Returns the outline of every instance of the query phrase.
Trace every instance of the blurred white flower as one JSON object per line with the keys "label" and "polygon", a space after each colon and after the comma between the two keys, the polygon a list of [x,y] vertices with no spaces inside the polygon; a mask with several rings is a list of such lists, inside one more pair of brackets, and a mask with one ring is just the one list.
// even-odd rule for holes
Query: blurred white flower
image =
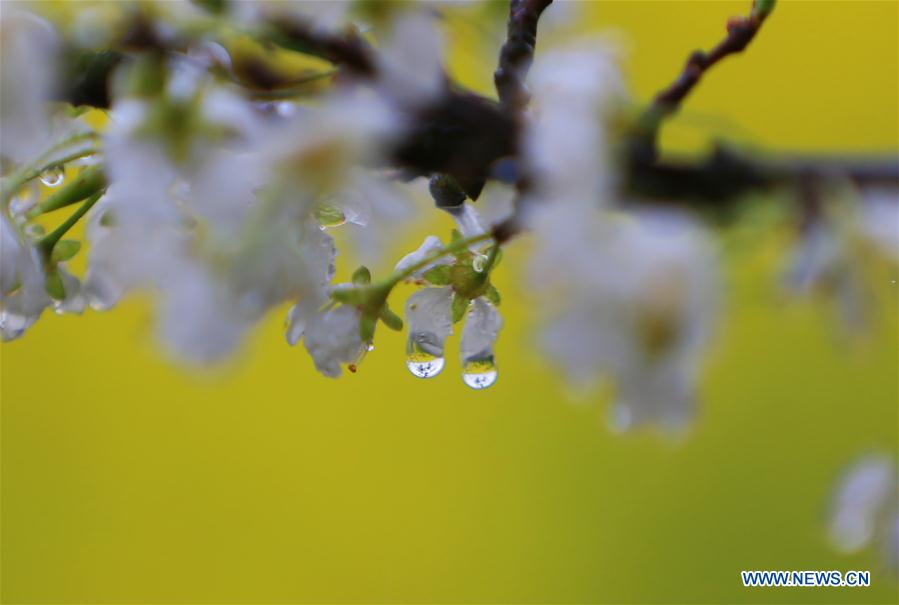
{"label": "blurred white flower", "polygon": [[536,185],[525,208],[527,223],[537,243],[531,262],[531,282],[538,295],[545,325],[539,342],[574,384],[587,384],[607,375],[613,379],[618,393],[610,415],[613,426],[622,430],[650,422],[678,429],[693,417],[697,376],[703,350],[716,315],[716,272],[714,253],[702,230],[693,222],[675,213],[643,212],[625,216],[606,209],[616,201],[607,122],[616,103],[624,98],[624,84],[613,56],[605,48],[593,45],[545,54],[535,65],[532,78],[536,114],[525,135],[526,149]]}
{"label": "blurred white flower", "polygon": [[538,247],[532,258],[532,283],[539,296],[546,323],[540,340],[543,348],[574,384],[587,384],[602,376],[611,376],[618,390],[612,412],[612,426],[624,430],[650,421],[671,429],[681,427],[694,416],[696,382],[702,355],[717,315],[717,274],[714,250],[701,229],[683,216],[666,213],[639,213],[632,216],[604,216],[602,212],[574,204],[556,206],[554,214],[542,211],[534,216],[543,220],[532,223]]}
{"label": "blurred white flower", "polygon": [[820,293],[831,299],[836,306],[843,324],[851,332],[860,332],[866,327],[873,311],[871,306],[872,290],[867,268],[872,267],[872,260],[879,259],[895,265],[899,262],[899,199],[895,190],[875,189],[858,196],[853,192],[839,190],[823,201],[820,214],[806,229],[792,251],[784,281],[790,290],[799,294]]}
{"label": "blurred white flower", "polygon": [[612,54],[604,47],[591,43],[542,54],[535,63],[530,79],[533,96],[534,115],[525,132],[525,151],[536,186],[535,195],[543,201],[562,203],[579,203],[597,207],[608,200],[613,181],[609,167],[608,135],[604,124],[612,104],[624,97],[623,79]]}
{"label": "blurred white flower", "polygon": [[899,486],[895,462],[891,457],[881,454],[872,454],[857,461],[843,476],[834,497],[830,519],[829,534],[832,542],[839,549],[846,552],[854,552],[873,545],[882,549],[890,566],[895,572],[899,572],[899,552],[897,548],[897,525],[899,521]]}
{"label": "blurred white flower", "polygon": [[22,162],[35,156],[47,146],[50,130],[46,103],[51,97],[55,83],[55,63],[58,41],[55,31],[49,23],[33,14],[7,7],[0,16],[0,130],[4,134],[0,138],[0,154],[17,162]]}
{"label": "blurred white flower", "polygon": [[[203,92],[198,119],[207,126],[188,134],[192,152],[184,156],[173,156],[162,140],[143,128],[151,110],[145,101],[125,98],[115,103],[107,139],[109,190],[91,216],[87,233],[92,245],[86,288],[94,307],[106,308],[128,290],[140,286],[159,293],[161,338],[177,357],[200,362],[214,361],[231,352],[241,341],[242,334],[270,308],[288,299],[321,298],[333,274],[334,239],[322,232],[312,218],[312,197],[320,183],[295,188],[296,175],[320,177],[332,161],[310,150],[308,137],[288,148],[283,132],[255,119],[245,101],[212,88]],[[325,146],[351,139],[331,121],[317,131],[336,135],[314,139]],[[225,140],[206,137],[207,128],[225,127]],[[342,167],[351,165],[352,158],[335,158]],[[339,180],[339,174],[331,174],[328,179]]]}
{"label": "blurred white flower", "polygon": [[400,105],[413,107],[423,105],[439,96],[446,89],[446,78],[442,67],[443,41],[442,35],[435,25],[434,17],[423,11],[414,10],[407,12],[402,12],[394,19],[391,30],[379,54],[379,79],[382,93]]}
{"label": "blurred white flower", "polygon": [[45,289],[45,274],[39,252],[7,218],[5,213],[0,213],[0,335],[4,341],[20,337],[39,317],[43,311],[52,302]]}
{"label": "blurred white flower", "polygon": [[881,254],[888,260],[894,263],[899,263],[899,190],[895,189],[877,188],[865,193],[860,203],[860,229],[864,237],[873,245],[878,248]]}

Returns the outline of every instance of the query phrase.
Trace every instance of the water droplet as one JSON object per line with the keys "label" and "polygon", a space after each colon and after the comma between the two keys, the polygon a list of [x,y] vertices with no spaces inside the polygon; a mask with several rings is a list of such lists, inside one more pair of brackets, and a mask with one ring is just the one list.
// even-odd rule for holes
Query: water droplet
{"label": "water droplet", "polygon": [[496,382],[498,376],[498,372],[493,357],[489,357],[478,359],[470,359],[463,364],[463,380],[469,387],[480,390],[488,388]]}
{"label": "water droplet", "polygon": [[473,259],[472,263],[472,267],[476,272],[480,273],[484,271],[485,264],[487,259],[487,256],[483,254],[477,254]]}
{"label": "water droplet", "polygon": [[372,344],[374,343],[369,343],[367,351],[370,352],[374,350],[375,348],[376,347]]}
{"label": "water droplet", "polygon": [[43,184],[49,187],[56,187],[62,184],[65,177],[64,169],[60,166],[55,166],[50,168],[41,174],[40,179]]}
{"label": "water droplet", "polygon": [[410,372],[417,377],[422,378],[432,378],[439,374],[443,369],[445,365],[445,359],[442,357],[433,357],[430,359],[425,359],[420,356],[416,357],[411,356],[405,361]]}
{"label": "water droplet", "polygon": [[407,355],[406,364],[410,372],[418,378],[434,378],[444,369],[445,361],[443,354],[443,341],[435,334],[428,332],[410,333],[407,345]]}
{"label": "water droplet", "polygon": [[315,208],[315,216],[319,224],[322,229],[330,228],[340,226],[347,222],[346,214],[340,208],[324,203]]}

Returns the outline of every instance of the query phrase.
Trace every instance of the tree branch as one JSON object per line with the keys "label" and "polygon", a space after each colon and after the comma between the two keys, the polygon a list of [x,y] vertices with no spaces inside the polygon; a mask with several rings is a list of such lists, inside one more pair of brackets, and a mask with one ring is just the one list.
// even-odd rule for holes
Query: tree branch
{"label": "tree branch", "polygon": [[529,100],[529,96],[524,81],[533,60],[535,50],[538,21],[544,9],[551,4],[553,0],[511,0],[507,32],[507,40],[501,48],[498,67],[494,74],[494,81],[502,106],[517,112],[525,107]]}
{"label": "tree branch", "polygon": [[656,154],[655,143],[658,130],[662,122],[667,118],[676,113],[683,101],[701,80],[705,72],[726,57],[744,51],[754,38],[773,9],[775,0],[754,0],[751,12],[748,17],[732,17],[727,24],[727,36],[708,52],[697,50],[690,55],[681,73],[675,81],[656,95],[650,107],[646,109],[639,121],[642,143],[635,151],[652,156]]}

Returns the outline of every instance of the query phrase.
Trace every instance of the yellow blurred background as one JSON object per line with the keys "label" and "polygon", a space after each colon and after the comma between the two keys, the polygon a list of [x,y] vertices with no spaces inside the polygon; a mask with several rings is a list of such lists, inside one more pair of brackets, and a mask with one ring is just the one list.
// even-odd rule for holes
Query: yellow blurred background
{"label": "yellow blurred background", "polygon": [[[316,374],[308,355],[284,343],[281,312],[268,317],[235,361],[213,372],[188,373],[165,360],[153,342],[149,305],[134,299],[106,313],[43,318],[22,340],[2,345],[2,601],[9,603],[389,602],[896,603],[896,586],[875,552],[841,556],[830,548],[824,532],[828,498],[844,466],[871,449],[897,452],[897,286],[884,279],[871,334],[861,342],[840,340],[832,311],[819,301],[785,303],[777,282],[786,247],[784,233],[726,233],[728,308],[706,367],[699,418],[684,439],[671,439],[650,430],[618,436],[605,427],[607,396],[571,398],[560,376],[537,355],[521,280],[526,240],[509,246],[498,274],[506,323],[496,350],[501,377],[493,388],[478,393],[463,386],[452,341],[446,371],[432,382],[416,379],[405,369],[403,336],[382,329],[359,372],[333,382]],[[763,150],[897,152],[899,3],[891,1],[782,1],[747,54],[731,58],[709,73],[665,133],[665,148],[697,150],[722,137]],[[625,70],[634,97],[644,101],[678,72],[689,51],[719,41],[728,16],[747,13],[749,1],[583,2],[579,30],[610,35],[626,49]],[[452,73],[465,84],[488,94],[501,32],[462,16],[448,20]],[[743,589],[738,572],[745,569],[871,569],[874,586],[867,589]],[[396,259],[430,231],[446,235],[450,222],[437,215],[389,256]],[[539,52],[564,41],[550,32],[539,40]],[[353,268],[339,258],[342,275]]]}

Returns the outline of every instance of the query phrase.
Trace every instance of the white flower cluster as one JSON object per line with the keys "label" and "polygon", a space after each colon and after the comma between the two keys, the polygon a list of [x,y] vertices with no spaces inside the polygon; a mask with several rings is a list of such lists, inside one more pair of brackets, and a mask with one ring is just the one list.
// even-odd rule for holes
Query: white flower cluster
{"label": "white flower cluster", "polygon": [[[377,282],[363,266],[349,284],[333,284],[337,248],[328,228],[350,223],[349,244],[366,259],[393,239],[399,226],[414,213],[401,187],[384,168],[397,159],[389,152],[415,133],[426,151],[457,135],[449,125],[425,123],[452,101],[474,98],[451,87],[442,68],[442,41],[432,13],[414,5],[386,12],[385,34],[359,80],[337,76],[330,88],[304,101],[259,101],[239,83],[228,50],[203,34],[227,22],[241,32],[269,31],[273,19],[284,19],[315,36],[341,35],[350,3],[227,2],[228,14],[192,23],[203,10],[189,2],[161,2],[146,12],[145,37],[171,47],[125,53],[109,81],[110,109],[102,136],[58,105],[51,107],[60,42],[51,24],[25,12],[3,11],[0,121],[3,165],[0,325],[4,339],[20,337],[49,306],[60,313],[109,308],[133,290],[150,293],[157,307],[159,338],[176,358],[202,364],[222,359],[239,346],[248,330],[273,308],[291,301],[286,337],[291,346],[302,341],[320,372],[333,378],[354,367],[370,348],[378,322],[399,330],[403,322],[386,305],[392,287],[403,281],[425,286],[406,300],[407,365],[414,375],[431,379],[445,367],[445,341],[464,318],[460,349],[465,384],[481,390],[498,380],[493,347],[502,324],[491,274],[501,258],[500,239],[491,228],[512,213],[534,240],[528,271],[539,314],[541,348],[578,385],[609,379],[617,392],[609,421],[620,431],[650,423],[677,430],[694,416],[702,359],[718,316],[719,286],[714,238],[686,212],[649,210],[624,197],[619,177],[621,137],[613,129],[627,95],[615,58],[606,48],[592,44],[541,53],[529,80],[534,101],[514,135],[516,174],[527,176],[521,198],[485,223],[450,174],[434,174],[447,198],[437,204],[456,219],[457,234],[446,244],[433,236],[398,263],[392,276]],[[874,192],[861,204],[832,204],[799,244],[789,282],[801,291],[823,285],[835,291],[848,318],[860,315],[860,259],[871,252],[899,258],[895,193]],[[33,218],[68,204],[61,192],[76,192],[89,181],[98,187],[59,229],[43,234]],[[83,282],[65,269],[79,242],[59,239],[85,212],[88,267]],[[103,29],[103,11],[86,11],[72,27],[75,46]],[[39,201],[36,183],[38,174],[56,192]],[[493,107],[481,98],[471,107]]]}
{"label": "white flower cluster", "polygon": [[608,50],[593,46],[545,54],[534,67],[532,77],[536,117],[528,138],[529,157],[538,178],[527,221],[537,243],[532,260],[532,281],[535,291],[545,296],[540,306],[548,311],[541,338],[544,351],[557,362],[574,383],[588,383],[602,376],[612,377],[618,393],[610,422],[621,431],[650,421],[675,430],[692,418],[700,360],[716,316],[717,289],[715,251],[703,229],[685,214],[642,211],[623,215],[617,209],[611,143],[605,119],[623,95],[622,79]]}

